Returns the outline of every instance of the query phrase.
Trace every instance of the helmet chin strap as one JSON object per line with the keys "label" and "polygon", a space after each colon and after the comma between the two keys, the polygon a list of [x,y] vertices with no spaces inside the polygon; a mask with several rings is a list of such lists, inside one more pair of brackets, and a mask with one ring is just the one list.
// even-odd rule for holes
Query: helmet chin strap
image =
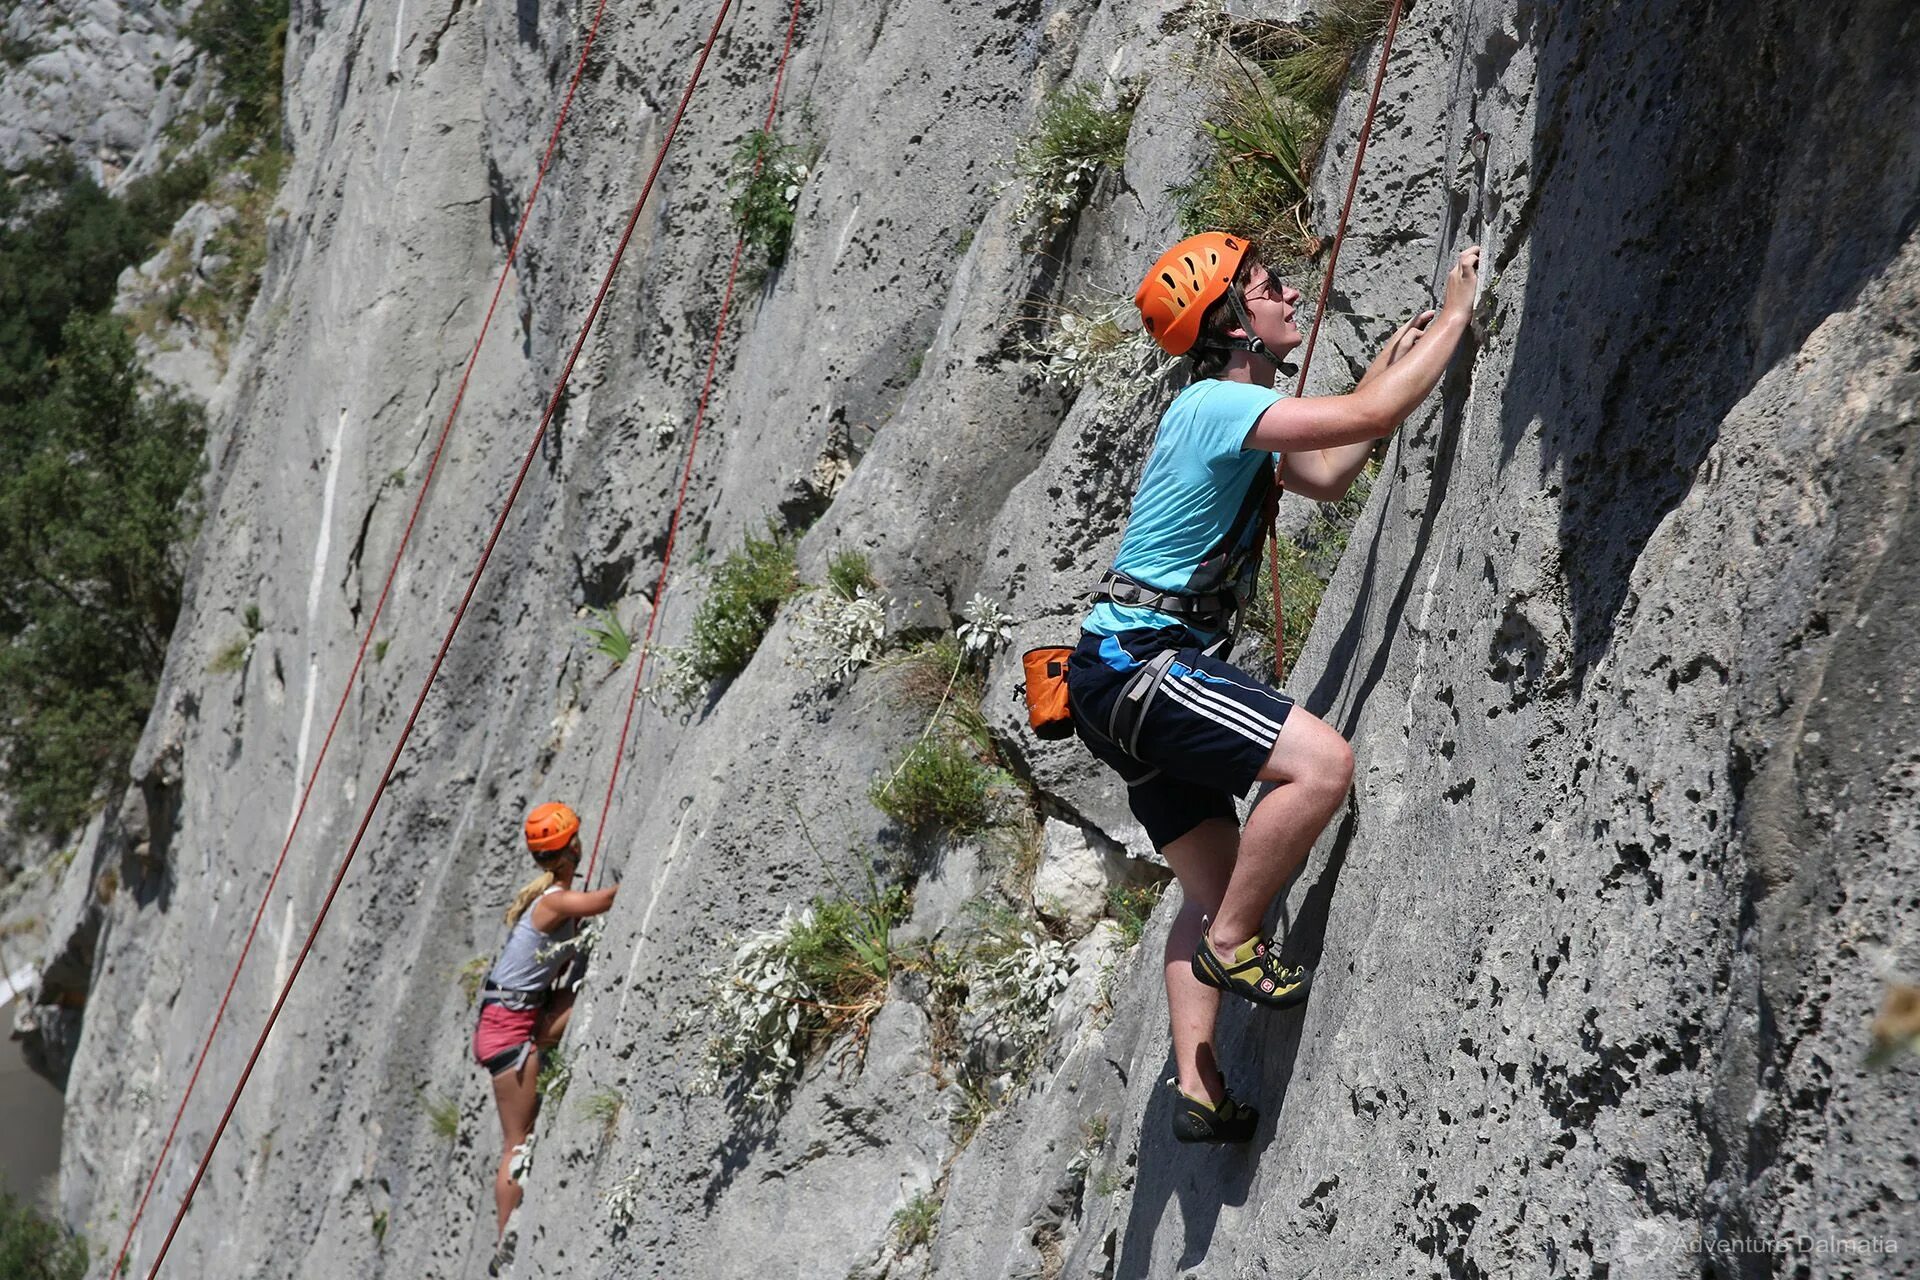
{"label": "helmet chin strap", "polygon": [[1287,363],[1256,336],[1238,284],[1229,286],[1225,297],[1240,329],[1248,336],[1240,338],[1224,338],[1211,345],[1219,349],[1246,351],[1271,363],[1278,371],[1290,377],[1297,375],[1297,366]]}

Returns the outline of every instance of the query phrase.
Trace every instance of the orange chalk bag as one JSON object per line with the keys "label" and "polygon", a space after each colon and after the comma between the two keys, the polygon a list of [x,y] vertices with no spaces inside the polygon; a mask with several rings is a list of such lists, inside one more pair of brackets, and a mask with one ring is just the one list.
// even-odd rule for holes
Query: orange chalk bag
{"label": "orange chalk bag", "polygon": [[1030,728],[1040,738],[1051,741],[1072,736],[1074,729],[1068,704],[1067,663],[1073,651],[1071,647],[1049,646],[1030,649],[1024,653],[1025,694]]}

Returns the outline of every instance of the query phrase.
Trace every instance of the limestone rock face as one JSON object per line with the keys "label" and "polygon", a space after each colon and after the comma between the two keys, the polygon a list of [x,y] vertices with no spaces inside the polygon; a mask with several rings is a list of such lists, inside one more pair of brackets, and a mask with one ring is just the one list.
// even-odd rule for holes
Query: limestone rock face
{"label": "limestone rock face", "polygon": [[[531,802],[573,799],[622,885],[568,1038],[573,1084],[542,1116],[514,1276],[1765,1275],[1761,1244],[1806,1240],[1809,1275],[1898,1275],[1920,1247],[1920,1061],[1865,1067],[1865,1026],[1891,977],[1920,973],[1914,470],[1920,359],[1920,35],[1906,0],[1717,9],[1677,0],[1613,7],[1422,0],[1402,29],[1311,385],[1341,391],[1469,241],[1488,247],[1483,322],[1432,401],[1400,430],[1289,687],[1355,744],[1353,800],[1277,913],[1289,953],[1320,968],[1302,1012],[1225,1011],[1218,1054],[1266,1119],[1247,1151],[1192,1151],[1172,1143],[1160,947],[1176,891],[1129,952],[1104,925],[1085,939],[1027,1083],[983,1118],[945,1072],[955,1050],[922,971],[902,962],[866,1035],[813,1060],[772,1114],[692,1091],[705,1036],[692,1010],[728,943],[881,864],[923,875],[917,942],[963,937],[968,898],[1016,860],[992,841],[909,840],[868,797],[925,725],[883,667],[824,684],[794,665],[794,611],[783,611],[748,666],[682,718],[642,704],[607,821],[599,817],[632,679],[580,635],[586,605],[683,644],[713,561],[774,519],[801,528],[800,574],[819,582],[834,551],[863,549],[902,629],[930,635],[981,591],[1018,620],[987,680],[987,727],[1044,815],[1146,853],[1121,787],[1076,744],[1035,742],[1016,699],[1022,648],[1071,639],[1082,594],[1116,547],[1168,379],[1064,389],[1021,349],[1022,316],[1125,292],[1178,227],[1167,189],[1191,177],[1206,140],[1193,60],[1220,20],[1202,3],[941,0],[804,6],[780,129],[818,145],[787,263],[734,302],[666,597],[653,596],[729,254],[729,158],[764,113],[788,7],[739,4],[594,335],[313,952],[301,945],[432,661],[688,73],[710,6],[614,7],[354,693],[329,727],[533,177],[590,5],[295,4],[286,102],[292,156],[261,292],[215,393],[207,503],[184,612],[128,792],[74,858],[61,955],[85,956],[84,1023],[71,1061],[61,1195],[70,1221],[118,1243],[325,739],[334,736],[214,1057],[133,1246],[137,1267],[152,1258],[281,979],[302,973],[168,1259],[169,1275],[478,1276],[491,1252],[497,1125],[458,974],[499,945],[503,901],[529,873],[514,836]],[[1048,89],[1128,80],[1142,90],[1125,161],[1058,232],[1030,244],[1003,178]],[[1365,97],[1356,69],[1315,184],[1336,209]],[[904,1243],[895,1214],[940,1196],[938,1235]],[[253,606],[261,622],[237,671],[210,670]],[[427,1114],[443,1098],[459,1108],[451,1139]]]}
{"label": "limestone rock face", "polygon": [[170,114],[174,102],[192,85],[196,54],[179,33],[193,3],[167,3],[162,0],[34,0],[10,5],[0,17],[0,38],[4,38],[4,63],[0,65],[0,170],[13,173],[29,162],[57,151],[75,155],[107,186],[135,160]]}
{"label": "limestone rock face", "polygon": [[1061,921],[1077,932],[1084,932],[1106,913],[1111,891],[1149,879],[1143,868],[1120,847],[1100,835],[1049,818],[1043,828],[1044,852],[1032,884],[1031,899],[1036,911],[1045,918]]}

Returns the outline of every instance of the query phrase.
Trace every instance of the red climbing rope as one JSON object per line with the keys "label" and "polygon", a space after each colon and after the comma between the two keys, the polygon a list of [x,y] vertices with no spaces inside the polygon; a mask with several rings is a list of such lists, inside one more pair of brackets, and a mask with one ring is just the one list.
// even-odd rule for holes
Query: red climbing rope
{"label": "red climbing rope", "polygon": [[[744,230],[736,237],[723,297],[714,331],[705,377],[691,427],[689,443],[645,633],[638,651],[634,678],[583,883],[586,888],[593,888],[595,872],[630,734],[631,725],[642,686],[642,677],[663,608],[673,551],[716,370],[746,239]],[[772,130],[803,0],[793,0],[785,44],[779,61],[762,130],[763,134]],[[758,149],[750,178],[757,177],[765,160],[765,148]]]}
{"label": "red climbing rope", "polygon": [[459,603],[369,803],[234,1088],[146,1279],[155,1280],[271,1033],[365,837],[478,586],[563,397],[580,354],[592,330],[652,190],[731,7],[732,0],[722,1],[694,68],[582,326],[566,358],[553,391]]}
{"label": "red climbing rope", "polygon": [[[1312,323],[1296,382],[1295,397],[1304,395],[1310,365],[1331,289],[1340,248],[1344,240],[1402,9],[1403,0],[1393,0],[1383,35],[1380,58],[1366,114],[1358,136],[1355,158],[1318,298]],[[1284,679],[1285,652],[1281,596],[1278,569],[1278,534],[1277,523],[1280,471],[1276,464],[1274,493],[1270,499],[1266,518],[1274,544],[1269,562],[1270,583],[1274,604],[1274,665],[1276,685]]]}
{"label": "red climbing rope", "polygon": [[429,491],[518,251],[589,59],[608,1],[599,0],[488,306],[376,602],[359,643],[358,649],[269,879],[164,1140],[107,1280],[114,1280],[126,1267],[129,1249],[199,1079],[305,813],[321,769],[346,708]]}

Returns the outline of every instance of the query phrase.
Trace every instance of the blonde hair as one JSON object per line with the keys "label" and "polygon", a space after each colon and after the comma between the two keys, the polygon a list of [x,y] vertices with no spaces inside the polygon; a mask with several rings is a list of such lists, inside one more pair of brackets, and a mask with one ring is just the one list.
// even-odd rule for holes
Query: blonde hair
{"label": "blonde hair", "polygon": [[557,876],[548,869],[522,887],[505,913],[504,919],[509,926],[516,925],[525,911],[549,889],[557,883]]}

